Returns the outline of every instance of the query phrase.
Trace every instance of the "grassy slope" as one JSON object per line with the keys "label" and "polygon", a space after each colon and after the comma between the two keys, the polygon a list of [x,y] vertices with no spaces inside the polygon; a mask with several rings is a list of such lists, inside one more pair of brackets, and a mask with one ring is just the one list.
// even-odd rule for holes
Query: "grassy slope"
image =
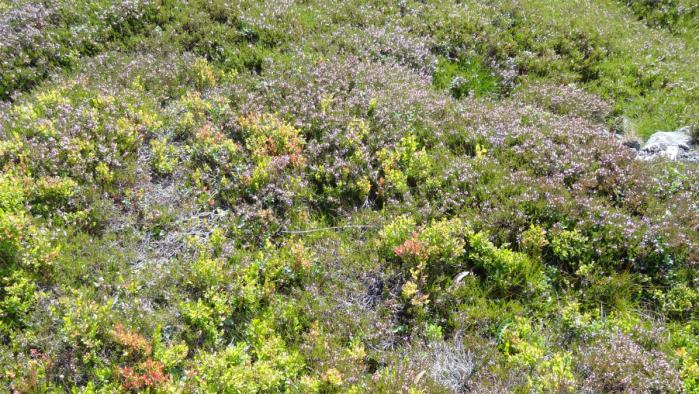
{"label": "grassy slope", "polygon": [[657,130],[668,130],[693,123],[697,117],[696,101],[697,41],[692,33],[672,34],[668,30],[648,27],[643,20],[639,20],[625,7],[614,2],[594,1],[549,2],[543,1],[511,2],[501,1],[484,6],[477,2],[428,8],[425,29],[432,29],[448,51],[474,50],[480,56],[506,58],[513,62],[518,72],[527,74],[531,78],[541,78],[563,83],[577,83],[613,102],[615,115],[624,115],[632,121],[631,132],[644,137]]}

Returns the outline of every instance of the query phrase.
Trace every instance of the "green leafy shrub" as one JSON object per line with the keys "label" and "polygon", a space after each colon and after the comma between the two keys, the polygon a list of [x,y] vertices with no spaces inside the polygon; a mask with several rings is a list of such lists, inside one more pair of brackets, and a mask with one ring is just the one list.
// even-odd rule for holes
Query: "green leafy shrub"
{"label": "green leafy shrub", "polygon": [[531,224],[529,228],[520,235],[519,244],[521,250],[533,258],[541,258],[544,248],[550,244],[546,236],[546,230],[539,226]]}
{"label": "green leafy shrub", "polygon": [[34,306],[39,296],[36,285],[30,276],[22,271],[18,270],[3,278],[2,289],[0,292],[0,332],[4,336],[9,336],[15,330],[25,328],[28,321],[28,314]]}
{"label": "green leafy shrub", "polygon": [[[14,112],[15,122],[11,136],[22,143],[24,148],[20,156],[30,164],[30,168],[39,174],[55,174],[66,175],[79,183],[93,179],[109,186],[115,179],[114,171],[124,167],[127,161],[133,160],[138,151],[145,132],[160,128],[160,122],[150,103],[135,99],[140,92],[123,92],[118,96],[103,93],[85,88],[73,89],[73,86],[60,86],[44,91],[37,95],[36,103],[29,103],[18,106]],[[41,152],[52,152],[50,156],[42,156]],[[56,138],[59,134],[63,136],[60,143]]]}
{"label": "green leafy shrub", "polygon": [[224,334],[223,327],[227,324],[226,320],[232,318],[233,306],[229,296],[223,292],[213,290],[206,293],[204,297],[195,301],[188,301],[180,304],[180,310],[184,320],[192,329],[189,336],[190,343],[196,344],[203,340],[205,344],[214,345],[218,345],[222,339]]}
{"label": "green leafy shrub", "polygon": [[573,359],[571,354],[567,352],[556,352],[548,355],[544,338],[526,318],[516,317],[514,321],[504,325],[500,331],[498,339],[500,352],[503,352],[509,362],[516,366],[533,368],[533,374],[527,378],[526,385],[527,389],[547,392],[551,391],[558,392],[571,392],[576,384],[573,367]]}
{"label": "green leafy shrub", "polygon": [[75,349],[80,354],[73,363],[73,367],[78,369],[86,375],[92,375],[101,368],[106,366],[106,360],[101,357],[105,344],[109,337],[109,333],[111,326],[110,304],[100,304],[89,298],[85,291],[75,291],[72,297],[62,297],[54,311],[61,315],[61,323],[59,327],[63,344],[67,349]]}
{"label": "green leafy shrub", "polygon": [[155,139],[150,142],[152,153],[151,165],[154,172],[158,175],[163,176],[171,174],[177,167],[178,162],[176,157],[177,149],[166,140],[159,140]]}
{"label": "green leafy shrub", "polygon": [[527,365],[535,365],[544,355],[544,346],[543,339],[534,329],[529,321],[524,318],[518,317],[512,322],[504,326],[499,333],[499,345],[500,351],[504,353],[511,362]]}
{"label": "green leafy shrub", "polygon": [[305,142],[298,129],[288,124],[282,122],[272,115],[266,114],[261,116],[253,115],[239,118],[238,121],[241,127],[246,147],[256,159],[269,156],[274,157],[287,157],[292,166],[298,166],[303,164],[302,152]]}
{"label": "green leafy shrub", "polygon": [[295,352],[287,350],[283,341],[274,331],[267,320],[253,320],[246,334],[246,340],[250,347],[246,346],[246,342],[241,342],[233,346],[228,347],[219,354],[203,354],[196,358],[196,386],[206,390],[247,391],[281,391],[288,389],[289,381],[295,378],[301,371],[304,365],[303,359]]}
{"label": "green leafy shrub", "polygon": [[18,256],[21,246],[20,241],[25,230],[29,223],[27,218],[23,213],[21,209],[24,202],[24,191],[17,179],[6,174],[0,177],[0,254],[5,266],[10,266],[18,262],[19,256]]}
{"label": "green leafy shrub", "polygon": [[417,228],[414,218],[406,215],[397,217],[380,230],[377,239],[378,246],[381,254],[384,258],[389,259],[393,258],[395,255],[394,250],[405,242]]}
{"label": "green leafy shrub", "polygon": [[687,29],[696,28],[697,24],[696,19],[697,9],[696,5],[692,5],[692,3],[685,0],[663,0],[659,1],[641,0],[633,0],[624,2],[637,15],[643,18],[646,23],[652,26],[660,26],[669,29],[674,32],[681,32]]}
{"label": "green leafy shrub", "polygon": [[209,88],[214,86],[221,76],[219,72],[212,67],[205,58],[200,58],[195,60],[192,66],[192,73],[194,76],[194,80],[195,86],[199,89]]}
{"label": "green leafy shrub", "polygon": [[25,198],[24,191],[18,179],[10,173],[4,173],[0,178],[0,208],[4,214],[8,214],[12,212],[16,212],[21,208]]}
{"label": "green leafy shrub", "polygon": [[524,254],[505,249],[496,248],[489,240],[487,234],[480,232],[468,234],[468,259],[477,267],[485,271],[486,280],[492,283],[500,293],[506,293],[519,291],[531,294],[535,294],[545,289],[546,284],[541,265]]}
{"label": "green leafy shrub", "polygon": [[552,235],[551,248],[556,259],[574,271],[582,264],[588,263],[590,258],[589,243],[588,238],[576,230],[563,230]]}
{"label": "green leafy shrub", "polygon": [[699,292],[685,285],[679,285],[670,289],[665,293],[660,292],[658,295],[659,301],[661,304],[661,310],[672,316],[689,316],[696,312],[699,307]]}
{"label": "green leafy shrub", "polygon": [[189,349],[186,344],[182,343],[172,344],[168,346],[164,345],[159,336],[155,342],[153,349],[153,358],[162,363],[164,367],[172,372],[174,372],[182,368],[189,352]]}
{"label": "green leafy shrub", "polygon": [[432,159],[427,153],[424,148],[420,148],[417,137],[413,135],[409,135],[402,138],[398,144],[395,151],[382,150],[377,153],[378,158],[382,164],[383,180],[379,180],[387,195],[392,196],[400,196],[408,192],[413,188],[422,183],[427,182],[432,184],[436,181],[430,177],[433,164]]}

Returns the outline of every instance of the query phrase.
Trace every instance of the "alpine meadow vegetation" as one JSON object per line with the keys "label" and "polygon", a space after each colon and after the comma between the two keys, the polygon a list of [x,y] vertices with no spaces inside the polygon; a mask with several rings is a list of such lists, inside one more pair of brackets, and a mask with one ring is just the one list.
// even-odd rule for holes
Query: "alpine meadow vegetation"
{"label": "alpine meadow vegetation", "polygon": [[618,134],[646,138],[654,132],[686,128],[699,139],[699,6],[692,0],[438,0],[263,1],[259,0],[0,0],[0,392],[319,393],[566,392],[699,393],[699,163],[666,160],[642,161]]}

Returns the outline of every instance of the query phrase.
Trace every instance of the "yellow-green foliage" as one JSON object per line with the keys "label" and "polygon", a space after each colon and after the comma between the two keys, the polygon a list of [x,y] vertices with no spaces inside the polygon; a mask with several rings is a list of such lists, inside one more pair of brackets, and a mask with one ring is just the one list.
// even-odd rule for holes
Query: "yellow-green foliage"
{"label": "yellow-green foliage", "polygon": [[519,242],[521,250],[533,258],[541,258],[541,255],[544,248],[550,244],[546,237],[546,231],[541,227],[532,224],[529,229],[525,231],[521,234]]}
{"label": "yellow-green foliage", "polygon": [[26,324],[27,315],[34,306],[38,298],[37,288],[32,278],[21,271],[15,271],[2,279],[2,288],[0,292],[2,295],[2,300],[0,300],[0,335],[9,336],[15,330],[24,328]]}
{"label": "yellow-green foliage", "polygon": [[17,177],[8,172],[0,175],[0,209],[6,214],[18,211],[21,207],[24,200],[24,191]]}
{"label": "yellow-green foliage", "polygon": [[220,258],[212,258],[203,253],[202,253],[198,259],[192,263],[191,270],[191,283],[198,288],[205,290],[210,289],[214,289],[223,284],[226,277],[226,273],[224,263]]}
{"label": "yellow-green foliage", "polygon": [[579,264],[584,262],[583,260],[587,254],[588,239],[586,237],[576,230],[565,230],[553,235],[551,242],[552,249],[556,257],[562,261],[571,264],[574,268]]}
{"label": "yellow-green foliage", "polygon": [[20,240],[23,236],[25,228],[28,224],[28,221],[21,210],[24,199],[24,191],[18,182],[18,179],[7,174],[2,174],[0,177],[0,252],[4,265],[10,265],[16,261],[20,246]]}
{"label": "yellow-green foliage", "polygon": [[213,291],[209,291],[204,294],[205,297],[196,301],[183,302],[180,306],[180,310],[185,321],[191,328],[190,341],[195,342],[202,338],[208,344],[217,346],[223,334],[222,330],[224,322],[233,310],[229,297],[221,292]]}
{"label": "yellow-green foliage", "polygon": [[176,135],[180,137],[188,137],[194,134],[196,128],[206,121],[208,113],[213,107],[212,103],[203,99],[200,93],[188,91],[186,94],[181,97],[178,104],[183,108],[183,111],[176,121]]}
{"label": "yellow-green foliage", "polygon": [[201,89],[213,87],[220,78],[221,77],[220,72],[213,68],[205,58],[199,58],[194,61],[192,68],[192,72],[194,77],[195,85],[197,88]]}
{"label": "yellow-green foliage", "polygon": [[420,148],[417,138],[413,135],[407,135],[399,142],[395,151],[382,150],[378,153],[378,157],[382,164],[382,168],[384,177],[384,184],[388,191],[389,195],[399,196],[408,192],[411,186],[427,180],[430,173],[431,164],[431,159],[424,148]]}
{"label": "yellow-green foliage", "polygon": [[662,306],[662,309],[675,316],[688,316],[696,312],[699,307],[699,291],[684,284],[680,284],[671,288],[666,292],[657,291],[657,296],[658,300]]}
{"label": "yellow-green foliage", "polygon": [[0,176],[0,257],[3,263],[0,271],[3,275],[11,272],[15,269],[21,268],[35,274],[46,273],[51,269],[51,265],[61,247],[54,244],[50,235],[38,220],[33,220],[32,214],[26,210],[32,206],[25,206],[25,202],[36,204],[36,212],[47,214],[51,214],[65,202],[73,193],[74,182],[69,180],[61,181],[42,179],[33,185],[30,180],[7,173]]}
{"label": "yellow-green foliage", "polygon": [[204,165],[211,163],[221,163],[223,167],[235,162],[236,155],[240,148],[234,141],[224,135],[222,131],[215,126],[208,123],[198,128],[193,138],[192,151],[194,158],[198,161],[202,161]]}
{"label": "yellow-green foliage", "polygon": [[161,140],[155,139],[150,142],[152,153],[151,165],[154,172],[159,175],[167,175],[172,173],[176,168],[178,163],[176,153],[177,155],[177,149],[166,140]]}
{"label": "yellow-green foliage", "polygon": [[544,339],[534,329],[530,321],[522,317],[516,317],[515,320],[505,325],[501,330],[499,334],[499,349],[507,356],[509,361],[516,364],[531,366],[535,366],[544,356]]}
{"label": "yellow-green foliage", "polygon": [[459,218],[438,221],[431,224],[418,233],[418,241],[424,244],[427,258],[429,262],[451,265],[456,264],[458,259],[464,252],[465,243],[463,237],[465,228],[463,223]]}
{"label": "yellow-green foliage", "polygon": [[302,153],[305,142],[303,137],[298,129],[270,114],[266,114],[260,115],[252,114],[238,119],[245,140],[246,147],[252,154],[253,158],[258,159],[269,157],[287,157],[292,166],[299,166],[303,164],[304,160]]}
{"label": "yellow-green foliage", "polygon": [[377,241],[380,251],[385,258],[390,258],[394,256],[394,249],[405,242],[417,228],[415,221],[411,216],[400,216],[395,218],[380,230],[378,234]]}
{"label": "yellow-green foliage", "polygon": [[32,210],[44,214],[49,214],[53,211],[67,206],[71,199],[77,192],[78,184],[73,179],[65,177],[42,177],[35,182],[31,192],[30,200],[32,205]]}
{"label": "yellow-green foliage", "polygon": [[536,376],[528,378],[528,385],[534,390],[538,392],[574,392],[575,382],[573,362],[573,358],[571,354],[567,352],[557,352],[537,365],[536,370]]}
{"label": "yellow-green foliage", "polygon": [[80,351],[79,362],[84,365],[91,366],[100,366],[105,362],[99,356],[110,327],[110,304],[99,303],[88,298],[84,292],[75,291],[72,297],[62,297],[54,308],[55,313],[59,314],[62,318],[60,329],[61,334],[69,344]]}
{"label": "yellow-green foliage", "polygon": [[524,254],[501,248],[495,247],[489,239],[486,233],[470,233],[468,237],[469,247],[468,258],[477,266],[483,268],[487,273],[487,279],[493,283],[502,292],[519,291],[530,293],[536,293],[546,288],[540,262],[533,260]]}
{"label": "yellow-green foliage", "polygon": [[202,354],[195,359],[196,373],[195,378],[196,386],[206,390],[234,392],[279,391],[289,389],[289,383],[301,372],[304,365],[303,359],[295,352],[287,350],[285,343],[279,335],[275,333],[268,320],[253,320],[245,334],[247,342],[242,342],[228,347],[220,353]]}
{"label": "yellow-green foliage", "polygon": [[572,355],[567,352],[552,352],[546,348],[545,340],[525,317],[516,317],[513,321],[505,325],[499,333],[499,349],[513,366],[532,368],[533,372],[527,379],[527,387],[538,392],[572,392],[575,382],[573,371]]}

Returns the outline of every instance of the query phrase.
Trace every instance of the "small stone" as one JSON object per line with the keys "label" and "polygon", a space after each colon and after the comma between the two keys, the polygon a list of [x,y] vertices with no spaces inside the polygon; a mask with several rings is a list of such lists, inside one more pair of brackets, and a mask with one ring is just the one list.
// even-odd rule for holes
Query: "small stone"
{"label": "small stone", "polygon": [[670,160],[692,161],[693,162],[699,161],[699,152],[692,144],[692,139],[686,128],[671,132],[658,132],[652,135],[640,150],[637,157],[641,160],[653,160],[657,158],[666,158]]}

